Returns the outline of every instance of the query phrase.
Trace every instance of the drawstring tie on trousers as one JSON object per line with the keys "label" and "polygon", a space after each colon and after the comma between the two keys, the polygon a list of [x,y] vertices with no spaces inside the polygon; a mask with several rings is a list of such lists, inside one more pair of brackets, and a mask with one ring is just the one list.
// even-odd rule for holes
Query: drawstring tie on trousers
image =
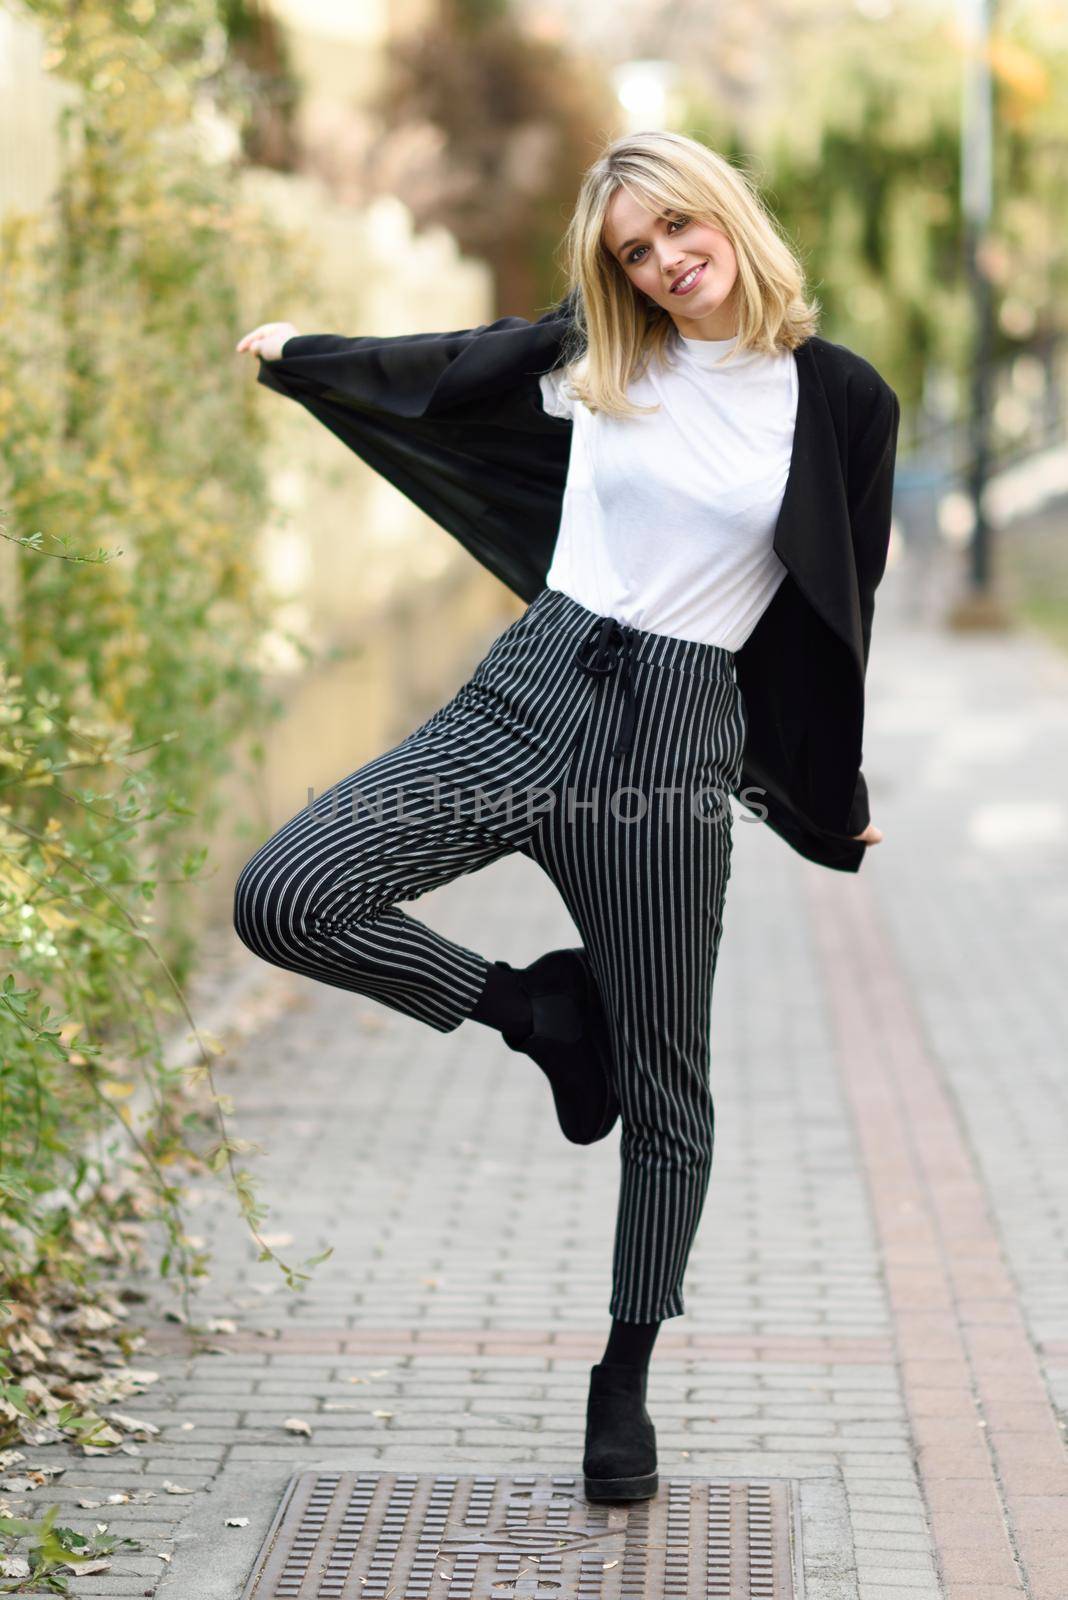
{"label": "drawstring tie on trousers", "polygon": [[[606,676],[615,671],[622,659],[623,667],[624,707],[621,731],[613,752],[615,756],[627,753],[632,749],[636,718],[636,707],[632,671],[632,630],[611,616],[600,618],[580,644],[574,659],[580,670],[594,676]],[[613,653],[610,646],[617,646]]]}

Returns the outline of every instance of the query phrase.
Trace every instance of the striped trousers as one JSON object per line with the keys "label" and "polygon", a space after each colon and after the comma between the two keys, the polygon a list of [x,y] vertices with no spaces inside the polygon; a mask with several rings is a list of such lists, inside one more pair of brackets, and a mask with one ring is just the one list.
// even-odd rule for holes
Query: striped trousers
{"label": "striped trousers", "polygon": [[493,957],[450,941],[397,906],[518,850],[538,864],[558,889],[589,953],[610,1022],[621,1121],[621,1167],[609,1311],[624,1321],[657,1321],[683,1313],[683,1275],[707,1192],[713,1152],[714,1114],[710,1083],[711,1000],[731,853],[730,795],[740,784],[746,716],[731,651],[622,625],[550,587],[499,635],[460,691],[408,736],[312,801],[261,846],[241,870],[235,888],[234,925],[244,944],[268,962],[374,999],[445,1033],[467,1019],[481,992]]}

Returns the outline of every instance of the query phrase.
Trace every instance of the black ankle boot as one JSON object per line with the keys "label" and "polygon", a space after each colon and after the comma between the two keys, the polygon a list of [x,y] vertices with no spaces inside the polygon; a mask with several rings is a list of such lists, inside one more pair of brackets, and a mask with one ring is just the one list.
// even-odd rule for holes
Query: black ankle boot
{"label": "black ankle boot", "polygon": [[658,1492],[658,1479],[655,1429],[645,1406],[647,1371],[639,1368],[601,1363],[591,1369],[583,1466],[586,1501],[630,1501],[651,1498]]}
{"label": "black ankle boot", "polygon": [[[614,1087],[610,1032],[591,964],[583,947],[549,952],[525,968],[511,969],[531,1002],[533,1029],[523,1037],[505,1031],[502,1036],[509,1047],[532,1058],[548,1076],[561,1129],[571,1142],[588,1145],[606,1136],[619,1116],[619,1106]],[[559,996],[568,994],[575,999],[573,1026],[561,1027]]]}

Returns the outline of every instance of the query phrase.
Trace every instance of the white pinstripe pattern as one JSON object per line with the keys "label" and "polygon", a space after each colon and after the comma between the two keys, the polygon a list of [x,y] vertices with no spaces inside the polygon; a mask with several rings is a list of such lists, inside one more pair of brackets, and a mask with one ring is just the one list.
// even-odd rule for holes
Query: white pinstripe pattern
{"label": "white pinstripe pattern", "polygon": [[481,993],[490,959],[438,934],[396,906],[518,849],[540,865],[560,891],[592,960],[611,1024],[621,1113],[621,1174],[609,1311],[625,1321],[654,1321],[681,1314],[683,1276],[707,1191],[715,1136],[710,1074],[711,997],[731,855],[731,816],[725,796],[739,786],[746,720],[732,654],[721,647],[630,629],[637,719],[632,750],[614,756],[624,701],[621,669],[601,680],[580,671],[574,655],[601,619],[560,590],[545,589],[499,637],[456,695],[394,749],[370,761],[293,817],[246,862],[235,885],[234,927],[251,950],[270,962],[373,998],[444,1032],[461,1025]]}

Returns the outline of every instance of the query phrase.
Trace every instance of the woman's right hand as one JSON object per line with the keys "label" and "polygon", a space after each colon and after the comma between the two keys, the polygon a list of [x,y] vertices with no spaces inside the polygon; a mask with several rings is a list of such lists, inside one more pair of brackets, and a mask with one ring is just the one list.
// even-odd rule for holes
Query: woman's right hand
{"label": "woman's right hand", "polygon": [[299,331],[293,324],[286,322],[270,322],[259,326],[245,335],[236,346],[236,353],[247,352],[268,361],[280,359],[285,342],[291,337],[298,335]]}

